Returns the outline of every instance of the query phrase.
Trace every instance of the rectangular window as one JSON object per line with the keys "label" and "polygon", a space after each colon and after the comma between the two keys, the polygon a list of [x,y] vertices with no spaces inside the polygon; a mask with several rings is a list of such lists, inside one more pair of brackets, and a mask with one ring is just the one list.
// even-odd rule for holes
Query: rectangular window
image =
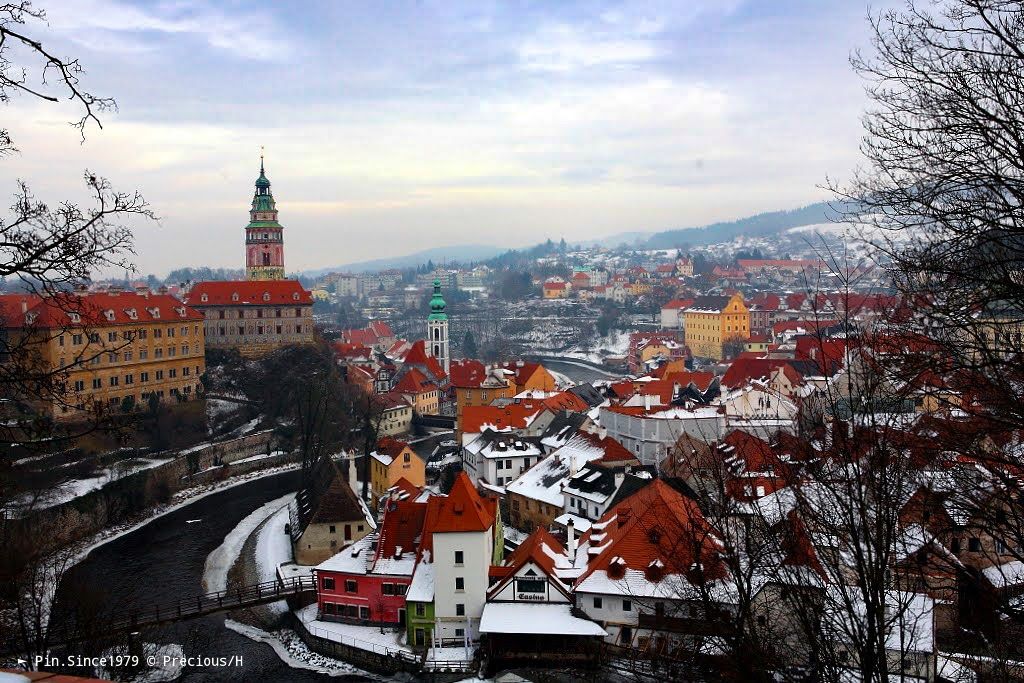
{"label": "rectangular window", "polygon": [[415,613],[417,617],[425,617],[425,606],[418,602],[415,606]]}
{"label": "rectangular window", "polygon": [[396,596],[402,596],[406,595],[407,589],[409,587],[405,584],[395,584],[394,589]]}
{"label": "rectangular window", "polygon": [[456,603],[455,607],[457,616],[465,616],[465,607],[464,603]]}
{"label": "rectangular window", "polygon": [[454,559],[455,565],[460,566],[464,565],[464,551],[456,550],[454,553]]}
{"label": "rectangular window", "polygon": [[167,330],[167,335],[169,338],[173,338],[175,336],[175,332],[174,328],[169,327]]}
{"label": "rectangular window", "polygon": [[177,375],[177,369],[173,368],[172,368],[168,370],[168,376],[171,378],[175,378]]}
{"label": "rectangular window", "polygon": [[117,333],[115,332],[108,332],[108,342],[115,342],[117,339]]}
{"label": "rectangular window", "polygon": [[72,341],[74,345],[79,345],[83,344],[83,335],[81,334],[76,334],[72,335]]}
{"label": "rectangular window", "polygon": [[147,372],[141,372],[140,375],[140,381],[143,382],[148,382],[149,380],[149,373]]}
{"label": "rectangular window", "polygon": [[456,628],[455,631],[455,636],[458,637],[464,637],[464,628]]}
{"label": "rectangular window", "polygon": [[140,349],[142,350],[139,350],[139,358],[140,360],[144,360],[148,359],[148,350],[144,349]]}
{"label": "rectangular window", "polygon": [[382,594],[389,596],[394,595],[394,585],[390,583],[382,583]]}
{"label": "rectangular window", "polygon": [[365,621],[369,620],[370,616],[370,611],[368,607],[364,606],[359,606],[359,618]]}
{"label": "rectangular window", "polygon": [[593,607],[596,609],[601,609],[603,606],[603,601],[601,597],[594,597],[593,600]]}
{"label": "rectangular window", "polygon": [[331,615],[335,614],[335,603],[323,603],[323,610],[325,614],[331,614]]}
{"label": "rectangular window", "polygon": [[134,382],[134,375],[130,374],[129,374],[125,376],[125,384],[128,385],[132,385]]}
{"label": "rectangular window", "polygon": [[455,577],[455,587],[456,591],[464,591],[464,577]]}
{"label": "rectangular window", "polygon": [[76,392],[80,392],[84,390],[85,386],[83,380],[76,380],[74,383],[74,388]]}
{"label": "rectangular window", "polygon": [[109,383],[111,387],[115,387],[118,386],[119,382],[119,377],[117,376],[113,376],[109,378]]}
{"label": "rectangular window", "polygon": [[628,612],[632,611],[632,607],[631,600],[623,600],[622,603],[622,609],[624,612]]}
{"label": "rectangular window", "polygon": [[158,348],[156,349],[155,350],[154,357],[158,359],[163,357],[163,350],[162,348]]}
{"label": "rectangular window", "polygon": [[356,580],[346,580],[345,585],[345,589],[347,593],[354,593],[358,592],[358,586]]}
{"label": "rectangular window", "polygon": [[164,371],[162,370],[157,370],[155,380],[159,381],[164,379]]}
{"label": "rectangular window", "polygon": [[335,587],[335,579],[330,577],[322,577],[322,588],[325,590],[329,590],[333,591]]}

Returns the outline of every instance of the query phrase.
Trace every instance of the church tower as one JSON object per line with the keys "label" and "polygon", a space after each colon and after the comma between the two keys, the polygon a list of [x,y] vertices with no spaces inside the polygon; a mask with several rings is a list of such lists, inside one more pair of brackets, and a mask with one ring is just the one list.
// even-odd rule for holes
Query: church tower
{"label": "church tower", "polygon": [[427,347],[429,351],[437,360],[447,375],[450,369],[448,317],[446,313],[446,303],[442,297],[440,279],[435,277],[433,284],[434,291],[430,303],[431,312],[427,320]]}
{"label": "church tower", "polygon": [[255,191],[250,212],[250,221],[246,229],[246,276],[248,280],[281,280],[285,278],[283,247],[283,228],[278,222],[278,212],[270,189],[271,185],[264,172],[264,160],[261,152],[260,174],[255,184]]}

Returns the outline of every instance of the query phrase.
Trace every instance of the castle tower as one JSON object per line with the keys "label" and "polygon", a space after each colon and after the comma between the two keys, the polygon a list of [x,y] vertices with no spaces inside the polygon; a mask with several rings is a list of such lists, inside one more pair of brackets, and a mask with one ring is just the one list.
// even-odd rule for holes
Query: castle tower
{"label": "castle tower", "polygon": [[446,313],[446,303],[442,297],[440,279],[436,277],[433,284],[434,290],[430,305],[431,312],[427,320],[427,349],[437,360],[447,375],[450,367],[448,317]]}
{"label": "castle tower", "polygon": [[283,247],[283,228],[278,222],[278,212],[270,189],[271,185],[265,174],[263,156],[261,152],[260,174],[255,184],[255,191],[250,212],[250,221],[246,228],[246,276],[248,280],[281,280],[285,278]]}

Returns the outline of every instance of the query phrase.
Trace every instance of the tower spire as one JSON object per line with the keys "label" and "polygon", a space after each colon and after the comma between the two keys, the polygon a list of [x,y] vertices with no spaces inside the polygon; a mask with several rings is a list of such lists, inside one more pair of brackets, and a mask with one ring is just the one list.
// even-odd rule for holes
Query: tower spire
{"label": "tower spire", "polygon": [[261,152],[260,155],[261,164],[260,171],[261,175],[265,174],[264,167],[264,147],[262,144],[260,147]]}

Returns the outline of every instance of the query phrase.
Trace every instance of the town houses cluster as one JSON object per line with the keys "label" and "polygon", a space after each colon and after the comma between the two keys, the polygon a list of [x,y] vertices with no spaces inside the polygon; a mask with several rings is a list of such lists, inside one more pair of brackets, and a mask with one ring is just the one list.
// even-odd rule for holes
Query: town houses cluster
{"label": "town houses cluster", "polygon": [[[938,681],[943,635],[980,627],[977,605],[1024,593],[1024,572],[990,522],[1021,502],[1000,496],[1000,471],[936,445],[975,439],[985,450],[1020,449],[1022,440],[985,441],[985,393],[969,375],[943,372],[941,359],[908,375],[888,376],[893,359],[928,356],[928,344],[891,324],[914,315],[911,302],[865,288],[805,287],[812,272],[828,285],[815,258],[738,258],[709,268],[677,250],[626,256],[601,248],[538,258],[538,274],[527,278],[535,303],[633,304],[646,298],[651,320],[629,326],[621,350],[606,356],[599,381],[572,382],[534,354],[486,360],[456,350],[451,291],[488,299],[493,267],[428,268],[408,292],[402,272],[324,275],[312,290],[285,275],[283,226],[261,161],[245,237],[245,280],[196,282],[166,289],[100,287],[48,296],[9,294],[0,297],[5,333],[37,342],[46,367],[67,372],[46,410],[67,421],[99,409],[130,412],[151,404],[201,399],[207,351],[236,351],[247,361],[319,339],[313,304],[349,298],[393,307],[398,299],[420,307],[413,331],[400,335],[386,318],[338,331],[329,345],[342,376],[374,404],[370,453],[341,452],[312,464],[290,509],[288,532],[295,561],[278,567],[280,578],[313,577],[316,600],[296,611],[306,637],[431,661],[484,660],[489,667],[597,665],[617,658],[675,661],[724,672],[735,658],[736,629],[787,649],[786,666],[814,666],[816,654],[805,629],[808,605],[815,605],[815,629],[843,652],[843,665],[856,670],[858,651],[847,635],[865,615],[850,601],[840,617],[827,609],[856,579],[862,538],[835,520],[867,495],[861,488],[837,485],[851,468],[876,466],[879,441],[906,464],[882,501],[895,526],[884,550],[891,583],[884,608],[901,617],[884,620],[890,675]],[[988,497],[965,499],[965,479]],[[865,269],[861,282],[872,283],[880,274]]]}

